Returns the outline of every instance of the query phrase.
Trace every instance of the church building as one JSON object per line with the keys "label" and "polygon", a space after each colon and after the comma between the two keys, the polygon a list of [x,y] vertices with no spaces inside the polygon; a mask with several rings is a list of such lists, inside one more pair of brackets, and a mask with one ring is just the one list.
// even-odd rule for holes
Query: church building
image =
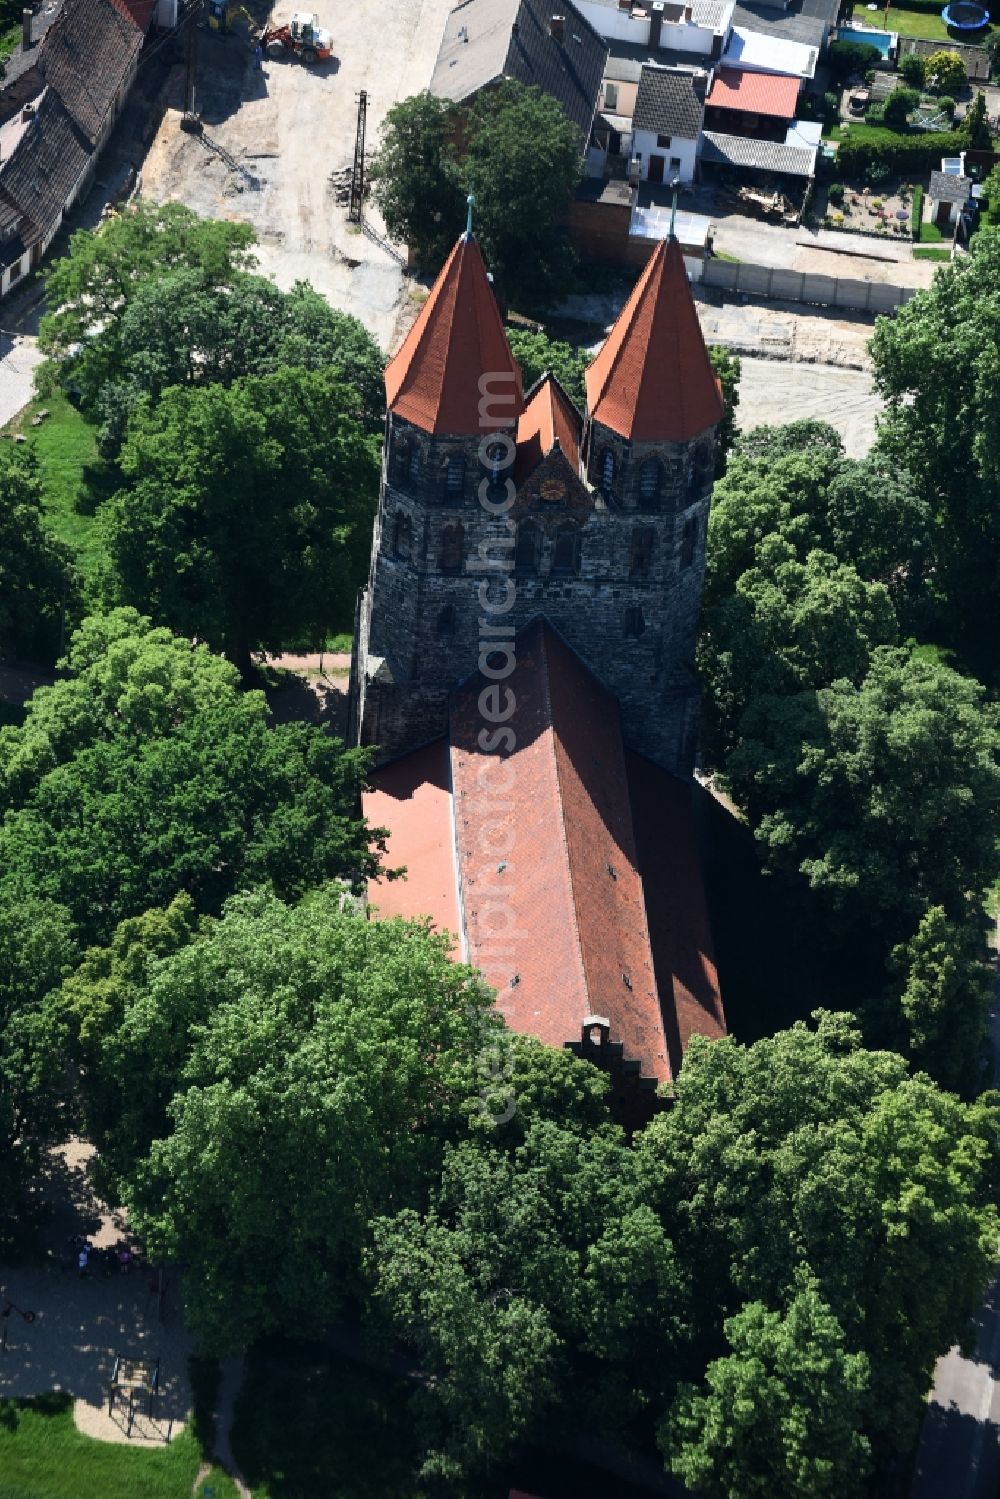
{"label": "church building", "polygon": [[472,228],[459,240],[386,374],[387,414],[381,485],[369,580],[357,613],[350,692],[352,742],[378,746],[379,762],[364,808],[370,824],[389,828],[388,865],[407,867],[407,879],[373,884],[369,899],[382,915],[427,915],[457,938],[457,954],[482,970],[510,1027],[587,1056],[610,1071],[618,1114],[638,1123],[654,1110],[656,1086],[676,1075],[689,1036],[725,1034],[690,801],[699,703],[694,658],[717,430],[724,411],[676,240],[661,242],[586,376],[586,409],[581,412],[551,375],[524,391]]}

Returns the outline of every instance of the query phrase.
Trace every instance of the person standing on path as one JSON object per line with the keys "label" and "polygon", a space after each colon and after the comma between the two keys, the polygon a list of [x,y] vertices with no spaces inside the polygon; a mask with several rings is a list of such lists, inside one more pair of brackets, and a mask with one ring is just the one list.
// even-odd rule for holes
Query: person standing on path
{"label": "person standing on path", "polygon": [[79,1278],[84,1278],[87,1273],[89,1254],[89,1250],[87,1245],[83,1245],[80,1249],[78,1256],[78,1268]]}

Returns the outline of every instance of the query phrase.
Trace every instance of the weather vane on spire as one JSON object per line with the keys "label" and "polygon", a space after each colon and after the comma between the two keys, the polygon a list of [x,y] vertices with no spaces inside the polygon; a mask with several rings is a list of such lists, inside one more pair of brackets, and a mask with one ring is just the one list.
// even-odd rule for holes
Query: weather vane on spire
{"label": "weather vane on spire", "polygon": [[473,210],[476,200],[474,194],[470,193],[467,198],[468,211],[467,212],[467,218],[466,235],[471,237],[473,230]]}

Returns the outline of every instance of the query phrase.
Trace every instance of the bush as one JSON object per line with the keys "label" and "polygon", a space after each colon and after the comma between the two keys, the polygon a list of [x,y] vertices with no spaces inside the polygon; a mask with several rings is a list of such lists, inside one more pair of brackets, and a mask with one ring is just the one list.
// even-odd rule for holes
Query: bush
{"label": "bush", "polygon": [[939,108],[948,115],[950,119],[953,119],[956,107],[956,101],[950,96],[944,95],[939,98],[938,103]]}
{"label": "bush", "polygon": [[967,81],[966,70],[961,58],[957,53],[943,49],[926,58],[925,67],[925,76],[928,87],[938,91],[956,92],[962,89]]}
{"label": "bush", "polygon": [[924,191],[922,186],[917,185],[914,190],[911,208],[911,231],[914,239],[918,240],[920,236]]}
{"label": "bush", "polygon": [[925,67],[923,57],[918,53],[912,52],[904,55],[901,59],[899,65],[899,71],[905,83],[914,88],[922,88],[925,81]]}
{"label": "bush", "polygon": [[833,75],[837,78],[843,79],[853,73],[864,73],[881,61],[881,54],[877,48],[868,44],[838,40],[830,43],[827,53],[827,59]]}
{"label": "bush", "polygon": [[896,87],[886,99],[883,115],[886,126],[895,130],[905,130],[909,116],[918,105],[920,98],[919,94],[915,89],[906,87]]}
{"label": "bush", "polygon": [[845,185],[839,182],[835,182],[830,185],[827,193],[828,203],[835,207],[839,207],[843,204],[845,193]]}

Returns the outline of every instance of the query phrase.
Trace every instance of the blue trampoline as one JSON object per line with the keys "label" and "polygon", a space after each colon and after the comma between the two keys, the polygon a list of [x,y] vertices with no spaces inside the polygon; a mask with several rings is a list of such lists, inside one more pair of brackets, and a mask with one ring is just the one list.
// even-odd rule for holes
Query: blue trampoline
{"label": "blue trampoline", "polygon": [[975,0],[954,0],[941,11],[942,18],[948,27],[958,31],[971,32],[980,30],[988,24],[990,17],[989,10]]}

